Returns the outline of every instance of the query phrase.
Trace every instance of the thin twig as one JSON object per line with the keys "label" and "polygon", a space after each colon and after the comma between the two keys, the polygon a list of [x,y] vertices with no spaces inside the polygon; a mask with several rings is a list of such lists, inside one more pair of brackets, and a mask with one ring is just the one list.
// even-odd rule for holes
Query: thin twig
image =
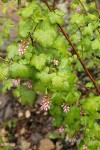
{"label": "thin twig", "polygon": [[78,86],[82,87],[87,90],[95,94],[95,95],[99,95],[97,93],[83,85],[78,83],[75,84],[80,85]]}
{"label": "thin twig", "polygon": [[33,47],[34,46],[34,42],[32,37],[30,33],[30,37],[31,41]]}
{"label": "thin twig", "polygon": [[[68,35],[60,25],[58,23],[58,26],[60,30],[63,34],[73,49],[77,56],[77,57],[79,60],[85,71],[93,83],[98,93],[100,94],[100,90],[96,82],[90,73],[86,66],[84,60],[83,62],[83,58],[82,60],[78,52],[78,51],[70,39]],[[52,11],[52,10],[48,4],[47,1],[48,0],[44,0],[45,4],[46,4],[50,11]]]}
{"label": "thin twig", "polygon": [[53,0],[52,10],[56,9],[55,8],[56,2],[56,0]]}
{"label": "thin twig", "polygon": [[82,60],[78,52],[78,51],[71,41],[70,39],[62,27],[58,24],[59,27],[61,31],[71,46],[76,54],[79,60],[87,74],[93,83],[95,87],[99,94],[100,94],[100,90],[97,84],[92,76],[86,66],[83,60],[83,58]]}
{"label": "thin twig", "polygon": [[86,15],[87,15],[87,12],[82,2],[80,1],[82,0],[79,0],[80,3],[83,8]]}
{"label": "thin twig", "polygon": [[95,136],[94,136],[96,139],[100,141],[100,138],[99,138]]}
{"label": "thin twig", "polygon": [[0,52],[0,57],[4,57],[7,56],[7,53],[3,52]]}
{"label": "thin twig", "polygon": [[93,1],[95,1],[96,10],[98,13],[100,18],[100,14],[98,10],[98,6],[96,0]]}
{"label": "thin twig", "polygon": [[9,63],[11,62],[4,59],[1,57],[0,58],[0,62],[4,62]]}
{"label": "thin twig", "polygon": [[[82,44],[82,60],[84,56],[83,55],[84,53],[83,46]],[[81,35],[82,36],[83,36],[82,32],[80,28],[78,28]],[[82,38],[81,39],[82,41]]]}
{"label": "thin twig", "polygon": [[[29,34],[32,44],[33,47],[34,45],[34,41],[30,32]],[[38,22],[35,27],[33,32],[36,32],[35,31],[38,25]],[[34,34],[35,33],[33,33],[33,34]]]}
{"label": "thin twig", "polygon": [[97,11],[98,9],[98,8],[96,0],[94,0]]}

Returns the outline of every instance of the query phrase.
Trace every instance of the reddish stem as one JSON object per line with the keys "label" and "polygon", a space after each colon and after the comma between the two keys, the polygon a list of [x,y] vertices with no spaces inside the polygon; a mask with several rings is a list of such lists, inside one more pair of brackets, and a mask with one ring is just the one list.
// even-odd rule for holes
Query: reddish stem
{"label": "reddish stem", "polygon": [[[100,90],[96,82],[90,73],[86,66],[84,61],[83,60],[80,56],[78,52],[78,51],[74,45],[71,41],[68,35],[60,25],[58,23],[58,26],[60,30],[63,34],[73,49],[77,56],[77,57],[79,60],[85,71],[93,83],[96,89],[96,90],[100,95]],[[48,4],[47,0],[44,0],[45,4],[46,4],[50,11],[52,11],[52,10]]]}

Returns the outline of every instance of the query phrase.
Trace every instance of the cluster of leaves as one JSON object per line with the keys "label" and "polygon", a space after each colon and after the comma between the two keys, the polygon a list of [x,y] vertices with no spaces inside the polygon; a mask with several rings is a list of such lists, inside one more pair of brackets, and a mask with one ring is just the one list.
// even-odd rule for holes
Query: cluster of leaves
{"label": "cluster of leaves", "polygon": [[[99,124],[100,114],[99,116],[100,108],[100,96],[91,95],[91,97],[80,101],[81,93],[77,89],[76,84],[78,80],[77,76],[73,72],[74,69],[72,64],[74,60],[70,52],[66,51],[71,47],[61,32],[59,32],[57,24],[64,25],[63,17],[64,13],[57,9],[54,10],[54,12],[50,12],[45,4],[33,1],[23,8],[21,8],[18,12],[21,17],[19,24],[18,31],[18,37],[15,42],[10,44],[7,49],[8,56],[4,59],[0,65],[0,82],[4,81],[3,94],[12,87],[16,80],[21,80],[20,84],[17,85],[14,94],[19,97],[21,97],[22,104],[27,104],[33,105],[36,98],[36,93],[50,94],[50,102],[51,100],[50,113],[54,119],[54,126],[59,128],[63,126],[66,132],[70,138],[75,136],[78,132],[83,132],[84,137],[81,142],[79,146],[80,150],[83,148],[83,145],[87,145],[88,149],[91,150],[100,149],[100,144],[98,139],[100,139],[100,128]],[[81,13],[76,12],[72,16],[70,20],[70,35],[71,39],[76,46],[79,50],[81,55],[84,50],[84,55],[85,59],[86,59],[96,52],[99,56],[100,50],[100,34],[98,34],[100,23],[98,18],[97,13],[90,13],[94,6],[93,4],[89,6],[85,5],[88,15],[83,14],[83,8],[81,8]],[[80,6],[78,0],[75,0],[75,2],[72,6],[73,9],[76,10],[77,6]],[[68,112],[63,111],[62,105],[66,103],[68,107]],[[30,89],[27,85],[27,82],[31,82],[32,87]],[[81,1],[86,4],[85,0]]]}
{"label": "cluster of leaves", "polygon": [[[87,66],[89,67],[93,67],[93,65],[95,65],[99,66],[100,58],[99,59],[100,55],[100,14],[99,10],[96,9],[96,5],[95,2],[93,2],[88,5],[86,2],[86,0],[81,0],[81,3],[79,3],[79,0],[74,0],[74,2],[71,6],[74,12],[72,16],[71,15],[70,24],[70,37],[73,42],[76,46],[78,50],[79,50],[81,55],[87,62]],[[77,7],[81,8],[79,12],[77,12]],[[81,66],[80,69],[81,70],[82,70]]]}

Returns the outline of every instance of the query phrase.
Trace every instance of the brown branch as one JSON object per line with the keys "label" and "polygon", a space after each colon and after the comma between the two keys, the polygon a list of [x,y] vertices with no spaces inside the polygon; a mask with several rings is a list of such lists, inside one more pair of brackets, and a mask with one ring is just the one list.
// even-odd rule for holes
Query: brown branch
{"label": "brown branch", "polygon": [[4,59],[1,57],[0,58],[0,62],[10,63],[11,62]]}
{"label": "brown branch", "polygon": [[34,46],[34,42],[32,37],[31,34],[29,34],[32,45],[33,46]]}
{"label": "brown branch", "polygon": [[8,54],[4,52],[0,52],[0,57],[6,57],[7,55]]}
{"label": "brown branch", "polygon": [[71,41],[70,39],[62,27],[58,24],[59,27],[61,31],[71,46],[76,54],[79,60],[87,74],[93,83],[95,87],[99,94],[100,94],[100,90],[94,79],[88,70],[83,60],[83,58],[82,60],[78,52],[78,51]]}
{"label": "brown branch", "polygon": [[86,15],[87,15],[87,12],[82,2],[80,1],[82,0],[79,0],[80,3],[83,8]]}
{"label": "brown branch", "polygon": [[84,89],[89,91],[95,94],[95,95],[99,95],[94,91],[81,84],[77,83],[76,84],[76,85],[80,85],[79,86],[84,88]]}
{"label": "brown branch", "polygon": [[99,138],[95,136],[94,136],[96,139],[100,141],[100,138]]}
{"label": "brown branch", "polygon": [[[33,47],[34,45],[34,41],[32,36],[30,32],[29,34],[30,39],[31,41]],[[35,31],[38,25],[38,22],[35,27],[33,32],[36,32]],[[34,34],[35,33],[33,33],[33,34]]]}
{"label": "brown branch", "polygon": [[98,9],[98,8],[96,0],[94,0],[97,11]]}
{"label": "brown branch", "polygon": [[55,8],[56,2],[56,0],[53,0],[52,10],[56,9]]}
{"label": "brown branch", "polygon": [[100,18],[100,14],[98,10],[98,6],[96,0],[93,1],[95,1],[96,10],[98,13]]}
{"label": "brown branch", "polygon": [[[85,71],[93,83],[95,87],[97,92],[100,94],[100,90],[96,82],[90,73],[86,66],[84,60],[83,62],[83,58],[82,60],[78,52],[78,51],[74,45],[71,41],[69,37],[62,27],[58,24],[58,26],[60,30],[63,34],[73,49],[77,56],[77,57],[79,60]],[[50,11],[52,11],[52,10],[48,4],[47,1],[48,0],[44,0],[45,4],[46,4]]]}

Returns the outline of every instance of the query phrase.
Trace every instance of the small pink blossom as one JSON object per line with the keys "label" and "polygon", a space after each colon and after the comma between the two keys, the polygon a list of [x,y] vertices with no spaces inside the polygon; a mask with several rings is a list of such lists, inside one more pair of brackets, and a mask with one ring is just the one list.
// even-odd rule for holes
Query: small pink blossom
{"label": "small pink blossom", "polygon": [[20,79],[13,79],[13,84],[16,86],[20,84]]}
{"label": "small pink blossom", "polygon": [[85,145],[83,145],[83,150],[88,150],[88,147]]}
{"label": "small pink blossom", "polygon": [[79,13],[81,12],[81,8],[78,6],[77,5],[76,12]]}
{"label": "small pink blossom", "polygon": [[19,47],[18,51],[20,56],[23,55],[26,51],[27,45],[29,44],[29,40],[25,40],[27,41],[23,41],[19,46]]}
{"label": "small pink blossom", "polygon": [[59,129],[58,127],[58,132],[61,133],[62,133],[66,130],[65,129],[62,125]]}
{"label": "small pink blossom", "polygon": [[61,107],[63,108],[63,111],[67,113],[69,110],[69,106],[65,103],[63,103]]}
{"label": "small pink blossom", "polygon": [[27,84],[28,88],[31,89],[33,88],[32,82],[30,81],[28,81]]}
{"label": "small pink blossom", "polygon": [[45,95],[41,104],[41,110],[48,111],[50,109],[51,103],[50,99],[50,95]]}

